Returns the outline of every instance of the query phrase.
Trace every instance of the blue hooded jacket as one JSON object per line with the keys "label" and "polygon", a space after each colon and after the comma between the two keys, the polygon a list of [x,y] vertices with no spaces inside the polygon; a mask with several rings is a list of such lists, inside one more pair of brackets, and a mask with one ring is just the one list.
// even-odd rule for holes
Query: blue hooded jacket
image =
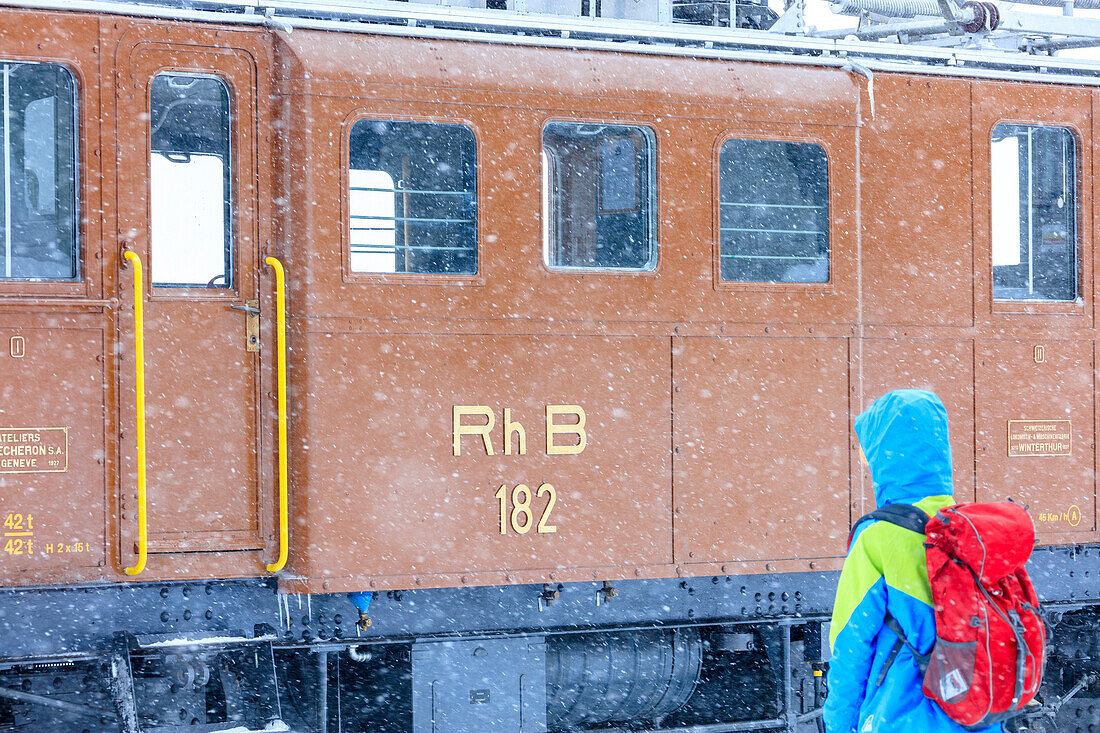
{"label": "blue hooded jacket", "polygon": [[[910,644],[926,655],[935,642],[935,624],[922,535],[887,522],[863,522],[856,530],[839,582],[830,633],[832,652],[827,680],[829,693],[823,710],[827,733],[964,733],[965,729],[948,718],[935,702],[923,695],[920,669],[913,655],[904,645],[882,678],[883,669],[898,637],[883,624],[887,612],[897,620]],[[930,391],[906,389],[887,392],[856,418],[854,428],[871,470],[877,505],[908,504],[918,506],[931,516],[940,509],[954,504],[947,413],[940,399]],[[999,731],[999,724],[981,730]]]}

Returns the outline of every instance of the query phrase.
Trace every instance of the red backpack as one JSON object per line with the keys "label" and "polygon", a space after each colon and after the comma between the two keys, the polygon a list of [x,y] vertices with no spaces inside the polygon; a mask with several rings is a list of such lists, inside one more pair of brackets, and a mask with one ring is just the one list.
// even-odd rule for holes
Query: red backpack
{"label": "red backpack", "polygon": [[888,614],[885,623],[899,638],[877,680],[880,685],[903,643],[912,651],[924,675],[923,693],[937,702],[951,719],[968,728],[978,728],[1015,717],[1033,699],[1040,685],[1045,661],[1046,632],[1035,591],[1024,567],[1034,544],[1034,527],[1025,509],[1011,502],[958,504],[944,509],[931,519],[919,508],[908,505],[888,505],[858,519],[852,530],[867,518],[886,521],[926,535],[926,561],[935,612],[936,642],[928,655],[922,655],[909,644],[896,620]]}

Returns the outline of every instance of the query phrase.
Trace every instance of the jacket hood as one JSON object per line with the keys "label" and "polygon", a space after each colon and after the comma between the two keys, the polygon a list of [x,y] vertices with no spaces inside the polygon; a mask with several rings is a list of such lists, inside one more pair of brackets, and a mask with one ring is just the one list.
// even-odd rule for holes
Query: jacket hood
{"label": "jacket hood", "polygon": [[952,469],[947,413],[942,401],[931,391],[906,389],[891,391],[879,398],[855,420],[854,428],[871,470],[877,506],[902,503],[913,504],[930,496],[953,494]]}

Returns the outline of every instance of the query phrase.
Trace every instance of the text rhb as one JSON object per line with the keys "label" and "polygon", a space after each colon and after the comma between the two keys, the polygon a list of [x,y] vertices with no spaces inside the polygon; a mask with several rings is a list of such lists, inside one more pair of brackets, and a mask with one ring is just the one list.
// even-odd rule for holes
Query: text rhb
{"label": "text rhb", "polygon": [[[545,450],[547,455],[573,455],[582,453],[587,446],[586,415],[582,407],[575,405],[547,405],[545,409]],[[452,412],[452,433],[453,455],[462,456],[462,436],[480,436],[483,449],[488,456],[496,455],[493,443],[493,433],[497,423],[492,407],[480,405],[455,405]],[[521,423],[512,419],[511,408],[504,408],[500,435],[503,442],[503,455],[513,455],[513,442],[516,442],[516,455],[527,455],[527,432]],[[484,418],[484,423],[470,424],[466,419]],[[571,417],[573,422],[563,422]]]}

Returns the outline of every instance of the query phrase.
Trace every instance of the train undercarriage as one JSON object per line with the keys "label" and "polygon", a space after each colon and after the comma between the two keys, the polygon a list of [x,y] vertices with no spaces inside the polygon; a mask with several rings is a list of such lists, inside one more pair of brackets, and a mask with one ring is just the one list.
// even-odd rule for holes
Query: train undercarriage
{"label": "train undercarriage", "polygon": [[[798,573],[767,576],[735,576],[380,592],[370,594],[280,595],[274,582],[254,580],[6,591],[0,597],[0,731],[153,732],[287,730],[302,733],[508,732],[613,730],[718,733],[741,731],[818,731],[827,682],[828,620],[835,573]],[[1052,640],[1040,701],[1014,724],[1017,731],[1089,733],[1100,729],[1100,606],[1094,584],[1100,570],[1100,548],[1037,549],[1031,570],[1041,591]]]}

